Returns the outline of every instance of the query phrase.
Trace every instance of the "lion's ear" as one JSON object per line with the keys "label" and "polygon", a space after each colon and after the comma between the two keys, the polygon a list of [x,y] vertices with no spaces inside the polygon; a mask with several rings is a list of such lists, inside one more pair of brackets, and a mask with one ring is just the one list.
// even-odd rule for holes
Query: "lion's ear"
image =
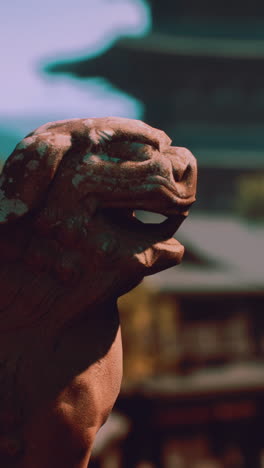
{"label": "lion's ear", "polygon": [[55,174],[59,164],[64,154],[71,146],[71,139],[70,135],[49,131],[39,134],[32,134],[21,141],[7,160],[4,166],[0,179],[0,224],[5,224],[10,221],[15,220],[25,215],[37,206],[45,196],[45,194]]}

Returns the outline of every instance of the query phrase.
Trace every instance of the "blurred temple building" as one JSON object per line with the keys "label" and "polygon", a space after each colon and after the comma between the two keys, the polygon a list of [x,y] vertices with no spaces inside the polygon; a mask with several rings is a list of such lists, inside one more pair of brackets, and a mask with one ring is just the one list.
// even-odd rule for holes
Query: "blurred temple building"
{"label": "blurred temple building", "polygon": [[[264,432],[264,364],[264,325],[263,312],[264,290],[264,75],[264,3],[256,0],[250,2],[234,0],[215,2],[207,0],[149,0],[152,16],[152,29],[146,37],[121,39],[97,56],[68,61],[50,63],[45,70],[48,74],[67,74],[78,78],[103,77],[118,89],[139,99],[144,105],[143,121],[167,131],[177,146],[188,146],[197,157],[199,164],[198,200],[191,214],[176,236],[186,247],[185,259],[182,265],[150,278],[136,290],[120,300],[123,325],[125,380],[117,408],[130,422],[130,430],[116,431],[113,457],[107,449],[97,450],[90,467],[111,468],[263,468]],[[152,214],[144,214],[146,223]]]}
{"label": "blurred temple building", "polygon": [[227,212],[244,209],[240,207],[241,191],[246,190],[243,185],[244,177],[253,177],[264,169],[263,151],[264,147],[262,127],[264,122],[264,89],[263,85],[264,71],[264,8],[261,2],[240,2],[233,0],[213,3],[206,0],[174,1],[176,2],[152,0],[148,2],[152,12],[152,31],[146,37],[121,39],[101,55],[70,61],[50,63],[45,70],[51,74],[68,74],[79,78],[102,77],[106,79],[116,88],[135,97],[143,103],[145,111],[143,118],[147,123],[165,130],[178,146],[188,146],[199,159],[199,187],[197,209]]}

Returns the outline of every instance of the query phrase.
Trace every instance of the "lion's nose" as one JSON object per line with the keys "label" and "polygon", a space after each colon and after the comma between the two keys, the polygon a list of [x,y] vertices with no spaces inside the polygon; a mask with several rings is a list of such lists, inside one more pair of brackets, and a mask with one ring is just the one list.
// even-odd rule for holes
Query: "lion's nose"
{"label": "lion's nose", "polygon": [[[172,164],[174,181],[177,187],[178,194],[182,194],[182,198],[187,198],[194,201],[195,199],[197,180],[197,168],[196,159],[190,151],[186,148],[172,147],[169,154]],[[192,201],[189,202],[192,203]]]}
{"label": "lion's nose", "polygon": [[182,182],[189,183],[193,176],[193,170],[190,164],[187,165],[187,166],[183,168],[176,165],[173,166],[173,174],[175,182]]}

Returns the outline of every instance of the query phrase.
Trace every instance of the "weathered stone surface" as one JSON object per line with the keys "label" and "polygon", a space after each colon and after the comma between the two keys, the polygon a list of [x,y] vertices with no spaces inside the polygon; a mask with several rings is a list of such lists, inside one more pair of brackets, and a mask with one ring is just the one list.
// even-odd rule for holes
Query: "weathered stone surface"
{"label": "weathered stone surface", "polygon": [[[174,147],[166,134],[139,121],[110,117],[93,119],[77,119],[48,123],[27,136],[17,146],[5,164],[0,180],[0,251],[1,255],[0,278],[2,289],[0,299],[0,466],[21,468],[86,467],[95,435],[111,410],[119,391],[122,375],[122,351],[116,298],[139,283],[144,277],[181,262],[183,248],[173,237],[195,199],[196,181],[196,165],[194,157],[187,149]],[[145,225],[132,216],[135,209],[154,211],[166,215],[168,219],[159,225]]]}

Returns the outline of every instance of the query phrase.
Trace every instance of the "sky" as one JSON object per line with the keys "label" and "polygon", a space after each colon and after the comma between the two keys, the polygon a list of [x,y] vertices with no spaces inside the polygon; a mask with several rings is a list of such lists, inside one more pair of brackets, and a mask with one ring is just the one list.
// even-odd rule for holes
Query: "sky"
{"label": "sky", "polygon": [[[141,36],[147,33],[150,28],[150,12],[144,0],[70,0],[45,0],[45,2],[30,0],[14,0],[1,2],[0,9],[1,27],[0,64],[1,68],[0,79],[0,131],[13,134],[20,138],[36,127],[47,121],[67,118],[112,115],[140,118],[142,111],[141,103],[126,94],[119,92],[104,80],[93,79],[81,80],[65,75],[49,76],[42,71],[44,66],[50,62],[92,56],[101,53],[113,44],[115,40],[123,36]],[[5,143],[5,153],[10,143]]]}

